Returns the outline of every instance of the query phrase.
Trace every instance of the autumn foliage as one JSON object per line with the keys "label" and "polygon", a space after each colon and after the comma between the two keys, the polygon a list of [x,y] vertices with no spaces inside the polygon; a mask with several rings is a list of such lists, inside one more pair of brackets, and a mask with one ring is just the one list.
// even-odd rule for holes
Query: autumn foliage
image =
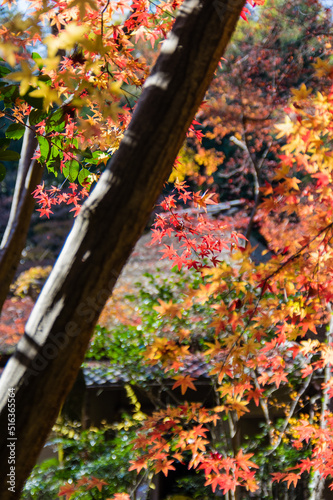
{"label": "autumn foliage", "polygon": [[[314,92],[304,84],[293,90],[284,123],[275,126],[277,139],[287,137],[287,143],[282,147],[272,181],[261,188],[263,199],[255,216],[274,256],[268,263],[255,265],[249,258],[251,251],[249,243],[244,250],[236,240],[220,259],[199,252],[191,240],[191,225],[186,239],[177,233],[187,227],[186,214],[174,224],[173,209],[169,207],[168,224],[163,231],[173,231],[183,242],[182,265],[189,267],[189,255],[200,255],[202,266],[196,265],[205,281],[197,290],[189,287],[182,305],[165,303],[156,309],[172,322],[195,303],[206,304],[215,311],[209,326],[214,331],[211,342],[206,342],[203,351],[211,366],[210,376],[219,400],[218,407],[207,409],[182,406],[172,410],[168,409],[149,417],[135,445],[145,452],[135,463],[135,467],[153,467],[166,473],[172,469],[175,460],[184,461],[185,451],[191,451],[189,466],[204,470],[206,483],[225,492],[241,485],[254,492],[259,486],[255,478],[256,465],[249,460],[253,455],[243,455],[237,450],[227,450],[221,442],[206,439],[211,423],[215,425],[224,414],[232,421],[232,428],[249,409],[251,402],[260,407],[266,420],[269,443],[266,454],[270,456],[284,441],[299,451],[299,460],[291,469],[273,474],[273,481],[284,481],[295,486],[303,473],[316,472],[323,478],[330,478],[332,473],[330,397],[333,378],[331,374],[332,353],[331,286],[332,242],[332,194],[331,190],[333,87],[329,85],[324,92]],[[177,375],[182,360],[188,353],[189,346],[183,347],[181,338],[177,343],[166,337],[157,339],[147,352],[148,360],[154,363],[158,360],[176,381],[174,387],[181,386],[183,393],[196,382],[187,374]],[[332,80],[332,65],[322,60],[317,60],[314,65],[318,75]],[[321,404],[312,406],[308,395],[315,380],[323,395]],[[283,405],[283,419],[277,422],[273,410],[281,405],[278,394],[283,387],[288,396]],[[168,245],[163,254],[179,265]],[[185,425],[182,420],[190,412]],[[199,226],[203,218],[200,213],[198,220]]]}

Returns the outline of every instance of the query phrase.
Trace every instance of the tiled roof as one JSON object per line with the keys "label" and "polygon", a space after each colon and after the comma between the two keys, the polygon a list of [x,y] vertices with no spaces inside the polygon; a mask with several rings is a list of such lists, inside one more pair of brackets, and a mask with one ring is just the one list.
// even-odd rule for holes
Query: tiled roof
{"label": "tiled roof", "polygon": [[[122,366],[105,361],[89,361],[84,363],[83,372],[86,385],[88,388],[97,387],[118,386],[131,382],[131,377],[127,370],[122,367]],[[179,373],[187,373],[196,379],[208,379],[208,371],[212,368],[205,360],[205,356],[201,353],[196,354],[192,354],[183,359],[184,366],[179,369]],[[147,365],[145,366],[146,381],[153,384],[157,376],[161,379],[161,375],[166,380],[169,378],[167,373],[163,374],[160,369],[155,366]]]}
{"label": "tiled roof", "polygon": [[105,386],[112,385],[122,385],[129,382],[130,378],[126,374],[125,370],[122,370],[118,365],[114,365],[109,362],[103,361],[89,361],[84,364],[83,371],[85,382],[87,387]]}

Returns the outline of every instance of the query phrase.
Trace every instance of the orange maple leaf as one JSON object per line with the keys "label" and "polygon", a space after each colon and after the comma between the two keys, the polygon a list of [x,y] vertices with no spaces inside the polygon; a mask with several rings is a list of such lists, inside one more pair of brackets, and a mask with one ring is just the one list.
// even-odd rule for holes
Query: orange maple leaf
{"label": "orange maple leaf", "polygon": [[172,388],[173,389],[178,388],[176,387],[181,386],[181,392],[183,396],[188,388],[189,388],[195,391],[197,390],[192,382],[192,381],[197,379],[191,377],[188,375],[183,376],[179,375],[180,376],[173,377],[176,381]]}
{"label": "orange maple leaf", "polygon": [[282,381],[288,383],[288,380],[285,372],[281,369],[280,370],[276,370],[270,380],[271,383],[273,383],[273,381],[278,389]]}
{"label": "orange maple leaf", "polygon": [[138,459],[134,461],[135,460],[132,460],[129,462],[133,464],[128,469],[129,471],[136,470],[138,474],[143,468],[147,468],[147,464],[148,465],[146,457],[142,457]]}
{"label": "orange maple leaf", "polygon": [[200,207],[206,212],[207,212],[206,205],[211,204],[218,204],[211,198],[216,194],[214,193],[210,193],[209,195],[206,191],[203,195],[200,195],[200,191],[199,193],[194,193],[193,196],[193,201],[195,206],[199,206]]}
{"label": "orange maple leaf", "polygon": [[292,178],[286,178],[284,182],[284,186],[286,186],[288,190],[295,189],[293,190],[299,191],[299,189],[298,184],[302,182],[298,179],[294,177]]}
{"label": "orange maple leaf", "polygon": [[102,490],[103,485],[108,485],[108,483],[98,478],[94,477],[92,477],[89,481],[89,485],[85,488],[88,490],[89,490],[95,487],[101,492]]}
{"label": "orange maple leaf", "polygon": [[159,314],[169,316],[173,319],[176,315],[180,319],[182,315],[182,306],[179,304],[175,303],[171,300],[168,301],[170,302],[166,302],[160,299],[157,299],[161,306],[154,306],[154,308]]}
{"label": "orange maple leaf", "polygon": [[72,496],[77,490],[77,486],[75,484],[71,484],[67,483],[66,485],[60,488],[58,495],[58,497],[65,496],[65,500],[69,500]]}
{"label": "orange maple leaf", "polygon": [[241,449],[235,457],[239,467],[246,471],[249,471],[249,467],[256,468],[260,468],[255,463],[249,460],[254,454],[252,453],[244,455],[242,449]]}
{"label": "orange maple leaf", "polygon": [[300,478],[300,474],[295,473],[291,472],[287,474],[284,480],[285,481],[287,482],[287,487],[288,489],[290,485],[292,482],[295,488],[297,485],[297,483]]}
{"label": "orange maple leaf", "polygon": [[175,461],[173,460],[169,460],[163,459],[165,460],[158,460],[155,466],[155,472],[157,473],[162,471],[163,472],[165,476],[167,476],[169,471],[172,470],[176,470],[174,466],[172,465],[171,464]]}

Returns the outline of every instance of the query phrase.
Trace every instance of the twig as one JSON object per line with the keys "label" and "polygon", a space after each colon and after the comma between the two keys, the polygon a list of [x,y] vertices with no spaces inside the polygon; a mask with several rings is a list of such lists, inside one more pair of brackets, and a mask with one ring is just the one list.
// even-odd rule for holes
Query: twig
{"label": "twig", "polygon": [[272,448],[266,453],[266,456],[269,456],[277,449],[281,442],[284,436],[286,430],[288,426],[290,418],[292,417],[295,411],[297,405],[301,397],[307,389],[311,381],[313,373],[312,375],[311,373],[307,379],[306,379],[304,384],[297,396],[294,400],[286,417],[278,438],[276,442]]}

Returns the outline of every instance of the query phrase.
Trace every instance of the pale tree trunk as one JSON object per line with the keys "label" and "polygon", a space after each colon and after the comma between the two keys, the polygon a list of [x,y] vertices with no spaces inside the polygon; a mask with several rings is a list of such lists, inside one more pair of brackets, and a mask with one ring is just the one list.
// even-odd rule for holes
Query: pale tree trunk
{"label": "pale tree trunk", "polygon": [[31,160],[37,148],[37,139],[33,128],[26,128],[22,145],[21,154],[9,219],[7,225],[0,247],[0,313],[19,263],[22,251],[25,245],[31,218],[35,205],[35,201],[31,193],[41,181],[44,168],[35,160]]}
{"label": "pale tree trunk", "polygon": [[[186,0],[181,7],[173,28],[144,87],[143,92],[119,149],[93,192],[84,205],[26,326],[25,334],[1,377],[0,394],[1,409],[0,418],[0,499],[19,498],[21,489],[35,462],[62,404],[74,381],[84,357],[93,328],[102,309],[113,288],[119,274],[141,233],[165,182],[169,175],[188,128],[201,102],[238,20],[244,0]],[[7,398],[15,392],[16,403],[16,441],[7,433],[8,416]],[[8,492],[9,452],[8,442],[15,443],[15,493]]]}
{"label": "pale tree trunk", "polygon": [[[309,500],[324,500],[326,496],[325,494],[325,487],[326,479],[316,469],[313,473],[309,486],[310,493]],[[322,403],[321,411],[320,426],[323,431],[326,427],[327,414],[330,410],[330,397],[327,389],[325,389],[323,395],[321,405]],[[330,319],[329,323],[327,327],[326,336],[326,342],[329,347],[333,340],[333,315],[332,306],[330,303],[328,306],[328,310],[330,314]],[[328,383],[331,377],[332,373],[332,368],[330,363],[327,363],[325,367],[324,374],[324,379],[323,383],[326,384]],[[331,493],[330,494],[327,489],[326,493],[328,493],[328,498],[332,498]]]}

